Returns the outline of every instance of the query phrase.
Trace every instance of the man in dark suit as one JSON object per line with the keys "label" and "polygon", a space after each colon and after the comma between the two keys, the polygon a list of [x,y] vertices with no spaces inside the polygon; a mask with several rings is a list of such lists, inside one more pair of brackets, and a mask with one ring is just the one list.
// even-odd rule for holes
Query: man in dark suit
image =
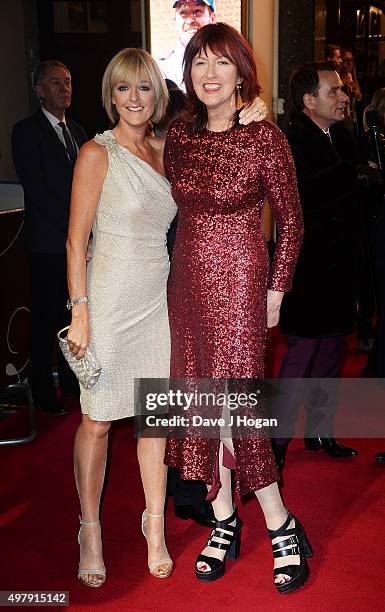
{"label": "man in dark suit", "polygon": [[[361,190],[358,169],[359,160],[357,148],[350,132],[342,126],[348,98],[343,91],[341,79],[331,63],[306,64],[295,71],[291,80],[291,95],[294,108],[286,134],[294,157],[305,226],[304,239],[293,280],[292,291],[285,295],[281,308],[280,323],[281,332],[288,335],[288,350],[282,362],[279,378],[322,378],[335,379],[339,376],[344,350],[344,337],[353,331],[356,305],[355,261],[357,254],[358,220],[358,196]],[[309,451],[323,449],[331,457],[350,457],[358,454],[356,450],[342,445],[333,436],[333,419],[336,408],[336,396],[330,381],[327,393],[317,393],[315,388],[304,400],[307,411],[305,446]],[[294,396],[280,411],[281,418],[288,423],[288,437],[292,436],[296,409]],[[274,442],[277,460],[282,467],[288,440],[279,439]]]}
{"label": "man in dark suit", "polygon": [[[47,413],[54,415],[66,414],[67,410],[63,403],[56,397],[52,369],[52,352],[57,346],[55,333],[70,321],[65,303],[68,297],[66,275],[66,248],[73,169],[78,150],[87,139],[85,132],[78,124],[66,118],[65,113],[71,103],[72,89],[70,72],[60,61],[48,60],[41,63],[36,69],[33,76],[33,85],[41,103],[41,108],[35,113],[14,126],[12,134],[12,151],[15,168],[24,191],[25,213],[25,228],[29,258],[32,296],[30,330],[31,389],[34,403]],[[63,392],[78,393],[77,382],[61,354],[57,351],[59,386]]]}

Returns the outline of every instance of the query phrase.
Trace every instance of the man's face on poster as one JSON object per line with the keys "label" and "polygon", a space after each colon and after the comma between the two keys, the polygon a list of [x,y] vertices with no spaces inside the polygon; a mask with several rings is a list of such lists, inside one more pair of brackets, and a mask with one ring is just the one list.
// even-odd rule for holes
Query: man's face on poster
{"label": "man's face on poster", "polygon": [[175,6],[175,27],[180,40],[185,47],[197,30],[206,25],[211,23],[215,23],[215,13],[211,10],[207,4],[194,1],[195,0],[180,0]]}

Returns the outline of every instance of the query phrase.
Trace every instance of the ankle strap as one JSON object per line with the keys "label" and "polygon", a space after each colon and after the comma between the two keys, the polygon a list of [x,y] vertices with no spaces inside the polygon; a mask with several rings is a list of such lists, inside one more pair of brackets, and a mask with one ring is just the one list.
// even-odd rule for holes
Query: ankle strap
{"label": "ankle strap", "polygon": [[149,510],[145,509],[145,512],[147,516],[154,518],[160,518],[164,516],[164,512],[160,514],[153,514],[147,511]]}
{"label": "ankle strap", "polygon": [[220,528],[224,529],[229,526],[230,523],[234,521],[237,517],[237,508],[235,505],[233,513],[229,518],[221,521],[217,521],[217,519],[215,523],[215,528]]}
{"label": "ankle strap", "polygon": [[96,524],[100,523],[100,520],[90,521],[89,521],[82,519],[79,515],[79,521],[81,525],[86,524]]}
{"label": "ankle strap", "polygon": [[274,531],[275,530],[268,530],[269,535],[271,539],[284,535],[290,523],[293,519],[294,518],[292,514],[288,511],[287,513],[287,517],[285,521],[281,527]]}

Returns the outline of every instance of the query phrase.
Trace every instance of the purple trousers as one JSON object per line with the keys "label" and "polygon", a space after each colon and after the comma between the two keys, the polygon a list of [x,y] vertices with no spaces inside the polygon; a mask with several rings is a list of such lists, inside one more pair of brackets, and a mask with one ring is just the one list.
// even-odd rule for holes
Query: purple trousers
{"label": "purple trousers", "polygon": [[[333,418],[337,407],[336,396],[337,378],[339,377],[344,351],[345,340],[343,336],[320,338],[305,338],[294,336],[288,336],[288,349],[282,361],[279,375],[279,379],[308,379],[303,384],[298,380],[287,383],[288,393],[280,397],[273,405],[273,411],[276,415],[280,424],[279,437],[274,440],[278,444],[288,444],[294,433],[295,423],[300,406],[303,402],[307,413],[305,429],[305,437],[312,437],[332,434]],[[314,380],[314,384],[310,379],[322,379],[325,378],[330,379],[323,385]]]}

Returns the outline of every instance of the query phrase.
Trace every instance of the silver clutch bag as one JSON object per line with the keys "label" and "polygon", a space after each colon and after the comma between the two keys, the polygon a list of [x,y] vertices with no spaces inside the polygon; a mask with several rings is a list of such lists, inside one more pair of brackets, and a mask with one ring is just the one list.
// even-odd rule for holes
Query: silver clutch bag
{"label": "silver clutch bag", "polygon": [[63,354],[71,369],[84,389],[89,389],[95,385],[100,375],[102,369],[95,357],[88,347],[85,354],[82,358],[78,359],[72,354],[68,346],[67,338],[62,336],[69,330],[69,325],[59,331],[57,335],[60,347]]}

